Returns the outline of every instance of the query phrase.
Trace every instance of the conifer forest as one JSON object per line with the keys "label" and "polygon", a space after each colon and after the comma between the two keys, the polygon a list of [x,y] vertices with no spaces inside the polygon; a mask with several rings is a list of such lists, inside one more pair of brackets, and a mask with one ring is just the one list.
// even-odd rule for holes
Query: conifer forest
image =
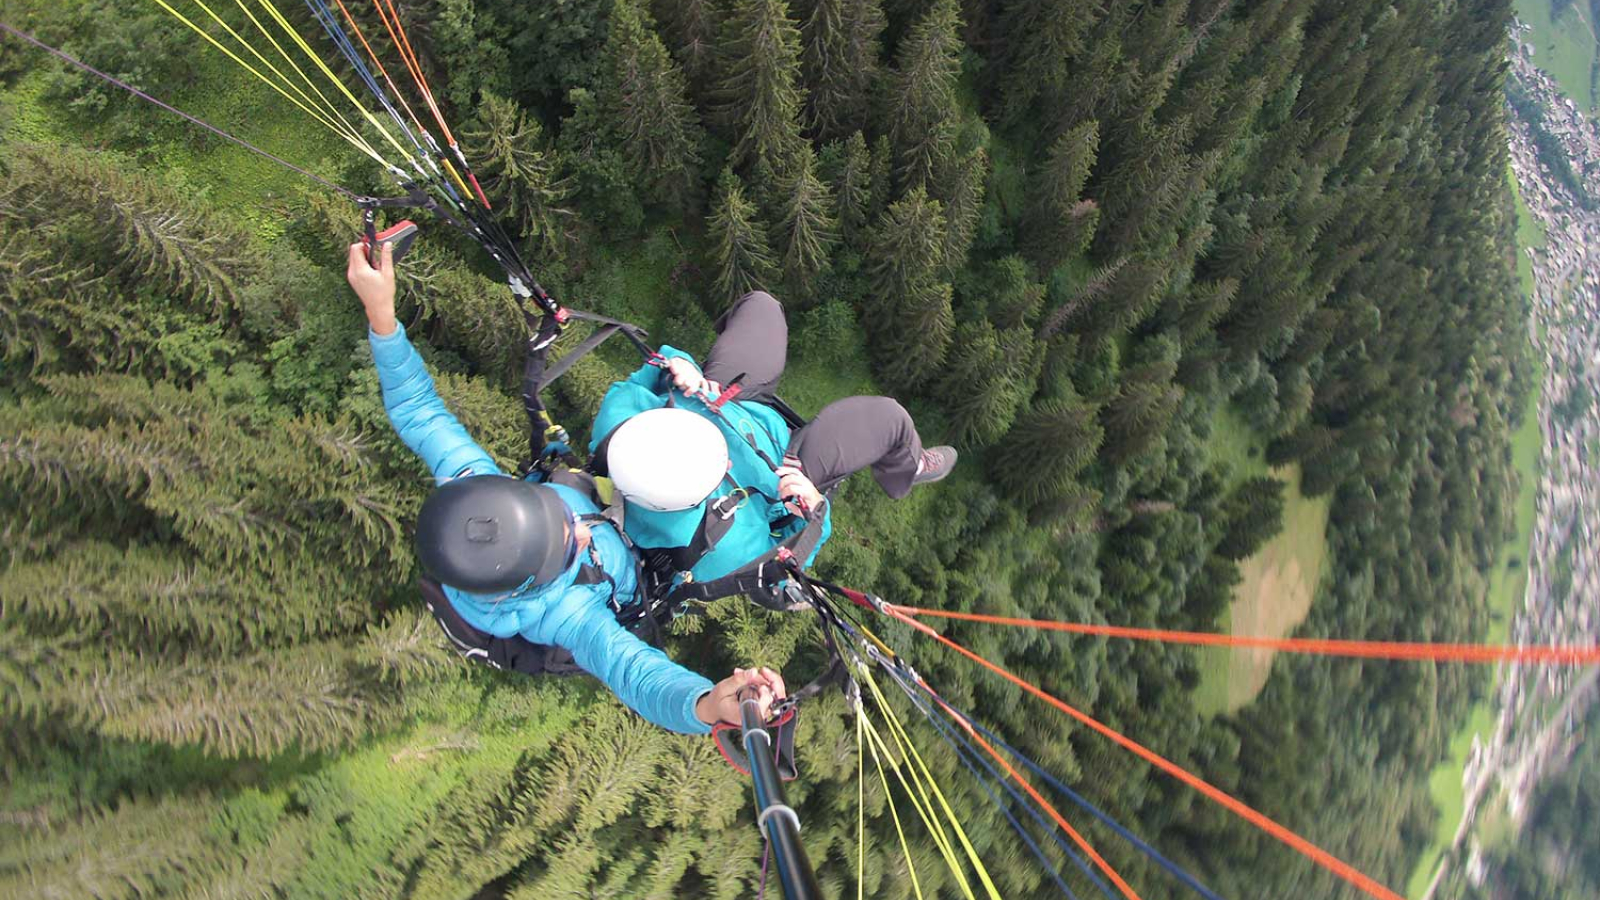
{"label": "conifer forest", "polygon": [[[719,313],[752,288],[782,300],[791,330],[783,398],[804,416],[850,393],[896,396],[929,442],[962,451],[953,477],[893,502],[863,473],[833,492],[833,532],[812,571],[903,606],[1145,628],[1225,633],[1250,562],[1304,509],[1323,510],[1299,638],[1483,642],[1492,624],[1483,586],[1514,526],[1511,440],[1536,377],[1518,279],[1504,99],[1511,0],[401,0],[340,6],[380,57],[399,49],[385,9],[403,21],[416,66],[453,131],[501,225],[542,285],[565,304],[643,326],[652,341],[703,355]],[[363,219],[351,199],[167,112],[6,33],[0,40],[0,898],[745,898],[762,891],[762,849],[749,783],[707,740],[653,727],[590,678],[532,678],[469,664],[448,644],[419,596],[414,523],[434,481],[387,422],[361,308],[343,274]],[[1402,891],[1439,821],[1426,779],[1494,675],[1486,667],[1277,655],[1242,702],[1208,705],[1218,650],[925,619],[926,624],[1239,799],[1389,889]],[[1030,818],[878,676],[920,762],[889,745],[862,758],[856,715],[838,690],[807,701],[798,720],[799,778],[785,785],[826,898],[1124,896],[1048,818]],[[325,36],[320,1],[0,0],[0,21],[359,196],[395,196],[394,178],[340,131],[387,153],[360,97],[332,131],[275,83],[309,84],[284,66],[293,29],[346,86],[362,82]],[[863,618],[945,698],[1221,897],[1319,900],[1370,895],[1207,797],[903,622]],[[399,315],[452,411],[507,472],[529,453],[519,389],[528,325],[500,270],[479,245],[420,210],[380,210],[379,227],[409,215],[422,231],[400,268]],[[673,622],[666,652],[712,680],[757,663],[804,684],[825,663],[815,615],[774,613],[732,596]],[[1146,900],[1201,896],[1126,839],[1029,774],[1112,869]],[[552,388],[551,414],[584,447],[599,400],[640,358],[619,339],[577,362]],[[1552,847],[1592,832],[1593,780],[1572,776],[1549,814]],[[897,773],[922,765],[964,833],[930,834]]]}

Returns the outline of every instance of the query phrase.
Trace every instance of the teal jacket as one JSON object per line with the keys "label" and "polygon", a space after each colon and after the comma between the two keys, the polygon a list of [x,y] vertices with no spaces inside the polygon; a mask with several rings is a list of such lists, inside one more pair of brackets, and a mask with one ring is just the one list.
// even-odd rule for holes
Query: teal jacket
{"label": "teal jacket", "polygon": [[[501,638],[519,635],[535,643],[565,647],[579,665],[605,683],[625,704],[651,722],[679,733],[704,734],[711,729],[694,714],[698,700],[713,687],[709,680],[674,663],[661,651],[648,645],[619,624],[608,604],[614,594],[621,606],[640,602],[634,556],[614,527],[607,523],[593,526],[592,551],[613,583],[575,584],[590,554],[580,554],[572,566],[550,584],[494,596],[472,594],[444,586],[450,601],[470,625]],[[400,329],[388,337],[368,333],[388,416],[399,437],[427,464],[438,484],[465,475],[504,475],[486,452],[474,442],[441,400],[420,357]],[[551,485],[578,516],[600,512],[582,493],[560,485]]]}
{"label": "teal jacket", "polygon": [[[789,426],[773,408],[758,402],[729,401],[722,408],[722,418],[709,411],[701,401],[671,389],[670,375],[658,367],[645,365],[625,379],[612,385],[601,404],[595,420],[590,449],[592,455],[601,441],[630,416],[666,405],[670,395],[674,405],[706,417],[721,429],[729,447],[731,466],[729,476],[710,497],[691,509],[663,513],[626,502],[624,525],[632,541],[641,548],[681,548],[690,544],[709,505],[740,487],[756,489],[738,505],[730,530],[689,570],[697,582],[721,577],[775,549],[783,540],[799,532],[805,525],[778,500],[778,477],[751,447],[751,439],[774,462],[782,462],[791,434]],[[831,512],[824,516],[822,536],[806,563],[808,567],[831,532]],[[660,354],[695,362],[692,356],[665,345]]]}

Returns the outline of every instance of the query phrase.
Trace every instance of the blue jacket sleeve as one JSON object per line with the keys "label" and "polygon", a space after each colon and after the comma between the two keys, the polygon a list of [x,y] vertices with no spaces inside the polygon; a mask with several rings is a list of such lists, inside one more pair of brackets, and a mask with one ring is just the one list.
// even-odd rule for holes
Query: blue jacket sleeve
{"label": "blue jacket sleeve", "polygon": [[675,663],[660,650],[650,646],[619,624],[610,610],[603,605],[577,602],[564,604],[555,638],[556,643],[569,649],[578,665],[598,678],[628,706],[649,721],[672,731],[689,734],[708,734],[712,727],[700,721],[694,712],[698,700],[714,686],[710,680]]}
{"label": "blue jacket sleeve", "polygon": [[385,408],[392,425],[405,444],[422,459],[437,480],[442,483],[470,469],[474,474],[502,474],[492,458],[470,437],[439,396],[421,358],[406,337],[403,326],[398,326],[394,333],[383,337],[369,331],[369,341],[378,373]]}

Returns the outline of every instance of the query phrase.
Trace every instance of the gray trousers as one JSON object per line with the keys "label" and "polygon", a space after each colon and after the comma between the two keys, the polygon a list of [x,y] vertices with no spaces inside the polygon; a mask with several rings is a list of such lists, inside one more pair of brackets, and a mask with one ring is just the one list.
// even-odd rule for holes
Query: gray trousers
{"label": "gray trousers", "polygon": [[[787,453],[800,460],[802,471],[825,494],[852,473],[871,467],[874,478],[890,497],[898,499],[909,493],[923,445],[909,413],[894,399],[880,396],[858,396],[841,399],[823,408],[807,425],[793,433]],[[718,335],[702,367],[706,377],[727,386],[738,379],[742,400],[758,401],[773,397],[786,364],[788,328],[782,304],[766,292],[753,292],[741,298],[714,323]]]}

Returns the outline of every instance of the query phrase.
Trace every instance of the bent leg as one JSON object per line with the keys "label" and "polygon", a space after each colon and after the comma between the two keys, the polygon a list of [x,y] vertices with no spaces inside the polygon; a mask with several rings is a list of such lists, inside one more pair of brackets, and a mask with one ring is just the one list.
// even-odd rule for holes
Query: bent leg
{"label": "bent leg", "polygon": [[891,498],[900,499],[909,493],[922,450],[922,442],[909,413],[894,399],[877,396],[857,396],[838,400],[824,408],[811,422],[794,434],[787,452],[800,460],[802,469],[820,491],[826,493],[851,473],[870,467],[875,479]]}
{"label": "bent leg", "polygon": [[782,304],[768,293],[757,291],[745,295],[717,320],[715,326],[718,336],[707,356],[702,370],[706,377],[725,386],[738,379],[741,386],[741,399],[754,400],[772,396],[786,365],[788,329]]}

